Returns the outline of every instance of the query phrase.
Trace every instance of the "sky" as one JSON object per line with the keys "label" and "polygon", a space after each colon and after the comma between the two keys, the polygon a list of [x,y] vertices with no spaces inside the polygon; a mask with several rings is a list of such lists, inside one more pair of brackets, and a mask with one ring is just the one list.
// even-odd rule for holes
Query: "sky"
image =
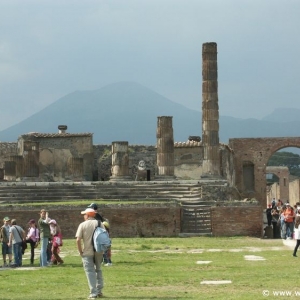
{"label": "sky", "polygon": [[141,84],[172,100],[187,107],[201,111],[202,99],[202,44],[208,42],[216,42],[218,49],[218,91],[220,115],[242,118],[261,118],[269,114],[276,108],[300,108],[300,91],[299,87],[300,51],[300,0],[295,0],[104,0],[0,0],[0,131],[25,119],[66,95],[79,90],[97,90],[109,84],[121,81],[133,81]]}

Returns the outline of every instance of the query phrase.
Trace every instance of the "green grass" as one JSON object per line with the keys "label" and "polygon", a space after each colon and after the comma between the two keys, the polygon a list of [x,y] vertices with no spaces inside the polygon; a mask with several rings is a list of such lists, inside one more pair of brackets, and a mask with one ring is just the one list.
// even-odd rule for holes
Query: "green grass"
{"label": "green grass", "polygon": [[[208,237],[195,237],[191,238],[113,238],[112,267],[103,267],[103,273],[105,285],[103,292],[106,299],[140,299],[144,300],[149,299],[227,299],[289,299],[294,297],[282,296],[273,297],[272,292],[281,291],[299,292],[300,300],[299,272],[299,258],[292,257],[292,250],[284,246],[281,240],[267,240],[245,237],[218,238]],[[89,293],[87,282],[82,266],[81,260],[76,251],[75,240],[65,240],[62,248],[65,264],[61,266],[55,266],[47,268],[24,268],[29,267],[29,253],[27,249],[23,263],[23,268],[15,269],[0,270],[0,299],[86,299]],[[199,283],[204,280],[231,280],[232,284],[218,285],[204,285]],[[265,261],[248,261],[244,260],[244,255],[254,255],[264,257]],[[209,264],[197,264],[196,261],[213,261]],[[262,293],[267,289],[271,295],[265,298]]]}

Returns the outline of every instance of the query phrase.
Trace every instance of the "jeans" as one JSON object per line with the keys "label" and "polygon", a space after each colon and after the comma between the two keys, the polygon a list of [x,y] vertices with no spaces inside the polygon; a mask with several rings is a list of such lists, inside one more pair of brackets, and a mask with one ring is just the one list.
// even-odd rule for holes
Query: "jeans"
{"label": "jeans", "polygon": [[41,241],[40,258],[40,266],[42,267],[46,267],[48,265],[47,258],[47,250],[48,242],[49,238],[47,237],[45,238],[41,238],[40,243]]}
{"label": "jeans", "polygon": [[13,247],[14,263],[17,267],[18,267],[22,266],[22,242],[17,243],[13,244],[12,249]]}
{"label": "jeans", "polygon": [[93,256],[83,256],[82,259],[84,271],[85,271],[89,287],[91,296],[97,296],[101,291],[103,287],[103,280],[101,266],[103,255],[102,253],[95,253],[95,255]]}

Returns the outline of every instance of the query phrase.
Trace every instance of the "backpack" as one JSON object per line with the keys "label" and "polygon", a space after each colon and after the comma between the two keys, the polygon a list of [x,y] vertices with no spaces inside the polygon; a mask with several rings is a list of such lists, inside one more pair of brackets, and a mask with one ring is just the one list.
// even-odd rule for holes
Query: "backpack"
{"label": "backpack", "polygon": [[92,241],[93,247],[95,252],[104,252],[108,250],[111,246],[111,241],[109,237],[109,235],[107,231],[101,227],[101,223],[102,222],[98,221],[98,225],[95,229],[92,237]]}

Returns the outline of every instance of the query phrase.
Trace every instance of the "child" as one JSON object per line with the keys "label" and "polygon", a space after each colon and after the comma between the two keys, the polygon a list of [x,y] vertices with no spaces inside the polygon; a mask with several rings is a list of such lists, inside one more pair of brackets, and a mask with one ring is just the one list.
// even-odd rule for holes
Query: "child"
{"label": "child", "polygon": [[[103,262],[104,266],[112,266],[111,255],[111,248],[107,249],[103,255]],[[109,221],[104,221],[103,224],[104,225],[106,230],[108,233],[109,235],[109,230],[110,226],[108,222]]]}
{"label": "child", "polygon": [[36,223],[34,219],[32,219],[29,221],[29,225],[28,232],[26,238],[26,243],[29,243],[31,248],[31,252],[30,263],[32,266],[34,262],[34,250],[37,246],[39,242],[39,231],[36,225]]}
{"label": "child", "polygon": [[49,223],[50,224],[50,228],[52,239],[52,249],[51,247],[52,255],[51,260],[52,264],[60,265],[64,263],[64,262],[59,255],[60,250],[59,247],[62,246],[62,237],[60,228],[55,220],[51,219]]}

